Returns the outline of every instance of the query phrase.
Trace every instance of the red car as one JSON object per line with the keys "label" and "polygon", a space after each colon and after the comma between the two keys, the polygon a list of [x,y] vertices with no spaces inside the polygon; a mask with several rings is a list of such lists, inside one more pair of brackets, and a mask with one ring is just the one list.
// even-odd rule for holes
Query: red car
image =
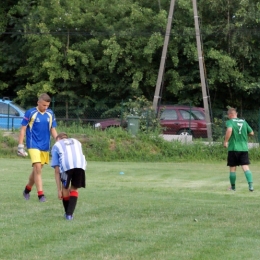
{"label": "red car", "polygon": [[199,107],[195,107],[176,105],[167,105],[165,106],[160,106],[159,110],[160,116],[160,123],[163,129],[163,134],[182,135],[190,135],[190,134],[194,137],[202,137],[207,138],[207,131],[204,108]]}
{"label": "red car", "polygon": [[[204,108],[198,107],[194,107],[179,105],[167,105],[165,106],[159,106],[159,112],[160,124],[163,130],[163,134],[180,135],[191,135],[196,138],[200,137],[207,138],[207,131]],[[127,127],[127,121],[115,118],[111,118],[109,119],[104,119],[99,121],[95,123],[95,128],[103,130],[110,127]]]}

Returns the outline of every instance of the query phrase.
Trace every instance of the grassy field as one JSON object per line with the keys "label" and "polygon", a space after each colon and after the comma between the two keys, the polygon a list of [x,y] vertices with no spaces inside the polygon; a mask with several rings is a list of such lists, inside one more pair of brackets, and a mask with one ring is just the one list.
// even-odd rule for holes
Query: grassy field
{"label": "grassy field", "polygon": [[[53,171],[50,166],[45,166],[43,172],[44,188],[47,199],[47,203],[39,203],[34,188],[29,201],[25,201],[22,196],[22,192],[27,180],[31,168],[29,159],[0,159],[0,188],[1,192],[0,213],[0,259],[53,259],[100,259],[104,260],[131,259],[153,259],[204,260],[258,259],[260,252],[260,237],[259,220],[260,216],[259,201],[260,189],[259,164],[251,164],[255,185],[255,191],[250,194],[243,174],[240,167],[237,172],[237,192],[226,191],[229,185],[228,172],[225,162],[218,163],[120,163],[88,162],[87,179],[87,188],[79,190],[79,198],[73,221],[66,221],[63,217],[63,210],[61,202],[57,198]],[[123,175],[118,173],[124,171]]]}

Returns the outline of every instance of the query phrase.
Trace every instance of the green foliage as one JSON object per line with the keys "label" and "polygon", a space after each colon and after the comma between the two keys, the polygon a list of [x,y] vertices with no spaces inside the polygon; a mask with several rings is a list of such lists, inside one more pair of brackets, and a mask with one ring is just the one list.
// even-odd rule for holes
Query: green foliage
{"label": "green foliage", "polygon": [[223,140],[225,133],[226,128],[225,127],[225,122],[222,121],[224,120],[219,118],[215,118],[213,119],[212,130],[212,136],[214,141],[223,141]]}
{"label": "green foliage", "polygon": [[83,144],[83,148],[87,156],[91,160],[114,161],[193,161],[213,161],[226,159],[226,152],[221,143],[206,145],[202,142],[198,141],[193,144],[184,144],[179,141],[171,141],[173,142],[165,141],[158,133],[152,132],[139,132],[137,136],[133,137],[130,133],[120,128],[110,128],[104,131],[97,131],[90,127],[83,127],[77,128],[78,132],[76,133],[74,127],[66,127],[59,124],[58,131],[63,131],[68,132],[70,136],[78,138]]}
{"label": "green foliage", "polygon": [[[143,8],[137,3],[116,1],[112,4],[107,5],[102,1],[76,1],[67,1],[57,2],[49,1],[40,1],[37,5],[29,6],[26,2],[22,1],[9,12],[10,19],[14,19],[18,14],[25,18],[18,21],[22,24],[25,33],[23,37],[27,43],[23,46],[23,51],[26,55],[26,60],[17,71],[17,77],[27,77],[26,86],[18,90],[19,99],[23,102],[36,93],[48,92],[74,102],[80,97],[86,99],[84,105],[88,105],[87,99],[91,97],[96,103],[107,98],[103,93],[109,93],[108,97],[110,96],[115,98],[122,97],[121,92],[126,97],[141,93],[140,87],[155,85],[157,68],[152,62],[157,50],[163,45],[163,37],[157,31],[165,26],[166,11],[162,11],[158,14],[148,8]],[[156,30],[147,36],[142,34],[152,27]]]}
{"label": "green foliage", "polygon": [[126,121],[128,116],[135,116],[139,117],[139,124],[140,130],[147,133],[148,132],[154,132],[155,134],[161,131],[160,122],[159,117],[158,119],[156,113],[154,110],[152,106],[152,102],[148,100],[143,96],[139,96],[141,97],[135,97],[134,99],[130,99],[126,102],[122,102],[123,110],[123,117]]}
{"label": "green foliage", "polygon": [[1,142],[0,149],[0,154],[1,158],[22,158],[17,156],[17,151],[18,141],[16,136],[17,136],[16,132],[5,132],[1,131],[0,134],[0,144]]}
{"label": "green foliage", "polygon": [[[38,93],[47,92],[69,104],[79,104],[78,115],[82,115],[85,108],[93,107],[97,108],[106,107],[110,100],[127,100],[136,96],[145,96],[148,100],[152,100],[157,79],[169,9],[169,1],[163,0],[150,2],[146,0],[139,1],[125,0],[115,0],[111,2],[97,0],[31,1],[22,0],[20,1],[5,1],[0,8],[0,50],[2,54],[0,58],[0,89],[3,95],[18,96],[19,103],[27,105]],[[253,108],[260,105],[258,97],[260,93],[259,35],[258,30],[260,11],[259,2],[246,0],[242,2],[238,0],[221,1],[201,0],[198,5],[203,53],[207,84],[214,108],[225,108],[227,104],[245,109]],[[194,17],[192,1],[180,0],[175,3],[172,27],[164,71],[162,98],[163,103],[183,103],[190,102],[197,106],[202,106],[203,101],[202,97],[194,23]]]}
{"label": "green foliage", "polygon": [[[67,132],[69,136],[77,139],[82,142],[84,152],[89,160],[94,161],[121,161],[158,162],[162,161],[166,162],[170,161],[179,162],[195,161],[193,162],[226,161],[227,151],[223,146],[223,138],[221,138],[215,142],[207,144],[200,140],[195,140],[191,143],[185,143],[178,141],[167,141],[163,139],[159,132],[145,132],[141,131],[135,136],[121,128],[110,128],[104,131],[96,130],[93,127],[74,123],[70,124],[59,122],[57,130],[59,132]],[[0,150],[0,157],[5,158],[20,158],[22,157],[17,157],[16,152],[18,140],[18,132],[10,133],[7,137],[5,133],[0,131],[0,139],[2,144]],[[259,160],[259,147],[250,148],[250,158],[253,162]],[[255,142],[254,138],[249,142]],[[52,140],[52,145],[54,144],[54,140]]]}

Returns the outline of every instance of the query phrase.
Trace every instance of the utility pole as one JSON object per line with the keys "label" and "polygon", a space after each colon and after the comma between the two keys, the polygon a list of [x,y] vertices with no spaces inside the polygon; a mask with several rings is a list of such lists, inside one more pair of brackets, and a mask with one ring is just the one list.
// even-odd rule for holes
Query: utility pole
{"label": "utility pole", "polygon": [[198,19],[197,8],[197,4],[196,0],[193,0],[193,7],[194,15],[195,27],[196,39],[197,45],[198,57],[199,63],[200,75],[202,90],[203,101],[205,112],[205,116],[207,127],[207,132],[208,138],[211,142],[212,140],[212,131],[210,114],[209,107],[209,96],[207,91],[205,78],[204,63],[204,59],[202,54],[201,43],[201,36]]}
{"label": "utility pole", "polygon": [[[212,133],[211,120],[209,108],[209,97],[205,81],[205,73],[203,65],[204,61],[201,48],[201,36],[199,26],[197,10],[197,4],[196,0],[192,0],[193,2],[194,20],[195,24],[195,28],[197,47],[198,56],[201,82],[202,89],[203,103],[205,111],[205,116],[207,127],[207,135],[209,140],[212,141]],[[153,109],[157,112],[158,105],[158,101],[161,97],[159,97],[162,84],[162,80],[164,72],[166,56],[167,56],[167,52],[172,23],[173,12],[174,10],[175,0],[171,0],[166,31],[161,59],[160,65],[155,92],[153,102]]]}
{"label": "utility pole", "polygon": [[167,24],[164,42],[163,48],[160,65],[159,72],[158,74],[156,87],[154,97],[153,104],[153,108],[156,112],[157,111],[158,103],[159,98],[162,98],[158,95],[160,95],[160,91],[162,84],[162,80],[164,72],[166,56],[167,56],[167,51],[168,47],[169,39],[171,32],[172,20],[174,7],[175,3],[175,0],[171,0],[168,18],[168,22]]}

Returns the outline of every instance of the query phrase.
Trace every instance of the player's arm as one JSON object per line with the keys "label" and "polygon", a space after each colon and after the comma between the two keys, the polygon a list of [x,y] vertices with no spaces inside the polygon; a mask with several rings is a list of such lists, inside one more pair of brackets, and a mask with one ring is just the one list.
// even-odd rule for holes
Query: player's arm
{"label": "player's arm", "polygon": [[28,155],[24,148],[24,143],[23,145],[25,135],[26,129],[27,126],[21,126],[19,135],[18,142],[17,155],[22,156],[23,156],[23,157]]}
{"label": "player's arm", "polygon": [[57,133],[56,128],[51,128],[51,134],[54,139],[55,140],[57,136]]}
{"label": "player's arm", "polygon": [[226,147],[228,147],[228,142],[232,134],[232,128],[230,127],[228,127],[226,131],[224,142],[224,147],[228,148]]}
{"label": "player's arm", "polygon": [[250,136],[254,136],[254,132],[253,131],[248,134]]}
{"label": "player's arm", "polygon": [[57,188],[58,196],[59,199],[62,199],[62,189],[61,184],[60,173],[59,166],[55,166],[54,168],[55,172],[55,179]]}
{"label": "player's arm", "polygon": [[247,124],[247,130],[248,136],[254,136],[254,132],[252,128],[248,125],[248,122]]}
{"label": "player's arm", "polygon": [[28,125],[30,121],[30,110],[27,110],[25,113],[21,123],[21,126],[19,134],[18,142],[20,142],[17,144],[21,145],[23,144],[25,135],[26,134],[26,130]]}
{"label": "player's arm", "polygon": [[21,126],[19,135],[19,139],[18,140],[19,144],[23,144],[24,139],[27,126]]}

